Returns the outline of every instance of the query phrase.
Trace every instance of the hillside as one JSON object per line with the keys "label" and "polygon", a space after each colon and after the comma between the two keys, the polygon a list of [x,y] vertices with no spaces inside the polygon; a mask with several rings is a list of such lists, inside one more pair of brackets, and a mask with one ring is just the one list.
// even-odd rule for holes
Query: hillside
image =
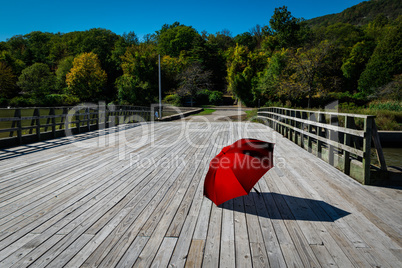
{"label": "hillside", "polygon": [[365,1],[342,11],[341,13],[327,15],[307,20],[308,25],[313,27],[326,26],[339,22],[345,23],[349,23],[355,25],[363,25],[374,19],[378,14],[383,14],[390,19],[394,19],[402,14],[402,1],[398,0],[373,0],[369,1]]}

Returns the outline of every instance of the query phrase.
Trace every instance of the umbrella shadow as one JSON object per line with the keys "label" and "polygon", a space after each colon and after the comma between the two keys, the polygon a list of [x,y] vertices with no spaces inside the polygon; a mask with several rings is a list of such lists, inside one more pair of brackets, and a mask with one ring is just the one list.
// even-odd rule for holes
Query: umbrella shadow
{"label": "umbrella shadow", "polygon": [[221,208],[249,214],[272,219],[289,220],[312,221],[333,222],[350,214],[350,213],[327,203],[323,201],[297,197],[276,193],[275,192],[263,193],[250,192],[248,196],[242,196],[228,201],[220,205]]}

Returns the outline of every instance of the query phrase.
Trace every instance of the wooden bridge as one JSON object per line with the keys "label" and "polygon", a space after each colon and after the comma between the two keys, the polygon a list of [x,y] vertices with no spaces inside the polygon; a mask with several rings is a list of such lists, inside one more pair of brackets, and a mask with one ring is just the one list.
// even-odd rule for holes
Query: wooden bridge
{"label": "wooden bridge", "polygon": [[[238,122],[195,122],[183,121],[124,125],[104,130],[89,132],[72,137],[65,137],[2,150],[0,156],[0,267],[132,267],[324,267],[402,267],[402,190],[362,185],[271,129],[261,124]],[[256,187],[261,194],[254,193],[229,201],[218,207],[203,196],[203,182],[210,160],[225,146],[241,138],[256,138],[275,143],[275,166],[259,182]]]}

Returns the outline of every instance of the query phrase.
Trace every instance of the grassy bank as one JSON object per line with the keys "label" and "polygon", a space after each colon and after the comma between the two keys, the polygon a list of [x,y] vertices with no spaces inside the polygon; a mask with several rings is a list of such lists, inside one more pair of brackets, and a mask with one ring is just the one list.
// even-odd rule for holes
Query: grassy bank
{"label": "grassy bank", "polygon": [[203,108],[205,109],[201,112],[197,114],[191,115],[194,116],[205,115],[209,115],[216,111],[215,109],[205,108]]}
{"label": "grassy bank", "polygon": [[376,116],[375,121],[377,126],[379,130],[398,131],[402,131],[402,102],[396,101],[376,101],[370,103],[365,107],[358,107],[352,103],[343,103],[338,106],[339,112],[361,114],[372,115]]}

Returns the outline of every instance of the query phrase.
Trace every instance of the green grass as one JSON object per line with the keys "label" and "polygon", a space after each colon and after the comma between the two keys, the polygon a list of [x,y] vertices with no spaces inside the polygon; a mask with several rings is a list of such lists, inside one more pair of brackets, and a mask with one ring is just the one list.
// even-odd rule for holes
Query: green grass
{"label": "green grass", "polygon": [[251,120],[257,116],[258,109],[255,109],[246,111],[245,112],[247,115],[246,120],[248,120],[246,121]]}
{"label": "green grass", "polygon": [[402,131],[402,102],[394,101],[376,101],[369,103],[368,107],[359,107],[351,103],[344,103],[339,106],[339,111],[345,113],[350,113],[361,114],[372,115],[376,116],[375,121],[377,126],[379,130],[398,131]]}
{"label": "green grass", "polygon": [[211,109],[207,108],[205,109],[201,112],[197,114],[192,115],[194,116],[205,115],[209,115],[216,111],[215,109]]}

